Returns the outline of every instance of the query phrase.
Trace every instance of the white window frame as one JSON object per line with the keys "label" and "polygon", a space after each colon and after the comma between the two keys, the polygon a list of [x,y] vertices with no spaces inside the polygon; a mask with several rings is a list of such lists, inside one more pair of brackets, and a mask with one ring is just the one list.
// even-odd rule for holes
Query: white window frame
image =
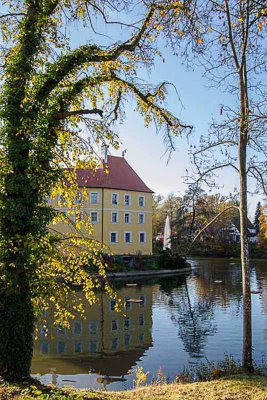
{"label": "white window frame", "polygon": [[[83,205],[84,203],[84,197],[82,192],[77,190],[76,195],[74,199],[74,205]],[[63,199],[62,201],[63,203],[64,204],[65,201],[66,203],[65,197],[64,199],[64,195],[63,197],[62,195]],[[64,206],[62,207],[67,207],[67,203],[65,206],[63,205]]]}
{"label": "white window frame", "polygon": [[[124,234],[124,243],[129,244],[133,243],[132,242],[132,232],[130,231],[125,231]],[[126,240],[126,234],[129,234],[130,236],[130,240],[128,243]]]}
{"label": "white window frame", "polygon": [[[91,212],[90,210],[90,222],[93,224],[95,224],[99,222],[99,215],[98,211],[96,211],[92,210]],[[97,216],[97,217],[96,221],[92,221],[92,215],[94,212]]]}
{"label": "white window frame", "polygon": [[[99,204],[99,193],[97,192],[90,192],[90,204]],[[92,195],[96,195],[95,194],[97,195],[97,202],[92,202]]]}
{"label": "white window frame", "polygon": [[[125,212],[124,215],[124,223],[128,225],[129,224],[131,224],[132,218],[131,217],[131,213],[129,212]],[[125,217],[128,213],[129,217],[129,222],[125,222]]]}
{"label": "white window frame", "polygon": [[[50,352],[50,346],[48,342],[46,341],[42,341],[40,344],[40,353],[43,354],[49,354]],[[47,345],[47,352],[43,352],[42,349],[42,345]]]}
{"label": "white window frame", "polygon": [[[119,220],[119,215],[118,211],[112,211],[111,214],[111,223],[114,224],[118,224]],[[113,214],[116,214],[117,216],[117,220],[118,221],[114,222],[112,216],[113,218]]]}
{"label": "white window frame", "polygon": [[[144,225],[145,223],[145,213],[138,213],[138,224],[140,225]],[[143,221],[141,224],[140,219],[140,215],[143,215]]]}
{"label": "white window frame", "polygon": [[[147,239],[146,232],[142,231],[143,232],[139,232],[139,243],[144,244],[146,243]],[[144,234],[144,241],[141,241],[140,239],[140,235],[143,234]]]}
{"label": "white window frame", "polygon": [[[118,231],[110,231],[109,240],[110,238],[109,242],[110,240],[110,244],[117,244],[118,242]],[[116,235],[116,242],[111,241],[111,236],[114,232]]]}
{"label": "white window frame", "polygon": [[[96,336],[99,330],[99,321],[93,320],[91,320],[90,322],[89,320],[88,327],[89,334],[94,336],[95,334]],[[96,331],[92,330],[92,324],[95,324],[96,329],[94,330]]]}
{"label": "white window frame", "polygon": [[[83,330],[83,326],[81,321],[79,320],[74,320],[73,323],[73,327],[72,331],[74,336],[82,336]],[[79,323],[81,327],[81,329],[80,333],[76,334],[78,333],[75,333],[75,323]]]}
{"label": "white window frame", "polygon": [[[99,341],[97,339],[93,339],[89,341],[89,345],[88,347],[89,353],[91,353],[92,354],[97,352],[98,350],[99,345]],[[92,344],[93,342],[96,346],[94,347],[96,347],[95,351],[92,351],[91,343]]]}
{"label": "white window frame", "polygon": [[[66,354],[67,350],[67,342],[65,341],[58,341],[57,344],[57,353],[60,354]],[[65,345],[64,351],[61,351],[60,353],[59,348],[60,343]]]}
{"label": "white window frame", "polygon": [[[112,319],[111,322],[111,332],[115,332],[117,333],[119,329],[119,323],[118,319]],[[116,325],[116,329],[113,329],[113,323],[114,321]]]}
{"label": "white window frame", "polygon": [[[127,193],[125,194],[124,195],[124,205],[127,206],[131,206],[131,195]],[[126,204],[126,199],[125,201],[126,196],[129,196],[129,204]]]}
{"label": "white window frame", "polygon": [[[82,354],[83,352],[83,345],[82,341],[75,340],[73,343],[73,353],[76,354]],[[80,344],[80,350],[82,351],[77,352],[75,351],[75,347],[77,343]]]}
{"label": "white window frame", "polygon": [[[115,193],[111,193],[111,205],[116,206],[120,205],[119,204],[119,194],[114,192]],[[117,197],[117,203],[115,203],[117,204],[113,203],[113,195],[116,195]]]}
{"label": "white window frame", "polygon": [[[138,207],[139,207],[143,207],[141,208],[145,207],[145,196],[143,195],[139,195],[138,198]],[[143,205],[141,206],[140,203],[140,198],[143,198]]]}
{"label": "white window frame", "polygon": [[[126,348],[130,347],[131,343],[131,340],[132,338],[130,333],[125,333],[124,336],[124,345]],[[127,335],[128,339],[129,337],[128,344],[126,344],[126,340],[125,340]]]}
{"label": "white window frame", "polygon": [[[127,316],[125,318],[124,316],[123,323],[123,330],[126,331],[130,330],[132,326],[132,324],[131,317]],[[125,324],[125,321],[128,320],[128,328]]]}
{"label": "white window frame", "polygon": [[[115,308],[117,303],[116,300],[112,299],[109,301],[109,311],[111,312],[115,312]],[[113,310],[111,304],[113,304],[115,301],[114,308]]]}

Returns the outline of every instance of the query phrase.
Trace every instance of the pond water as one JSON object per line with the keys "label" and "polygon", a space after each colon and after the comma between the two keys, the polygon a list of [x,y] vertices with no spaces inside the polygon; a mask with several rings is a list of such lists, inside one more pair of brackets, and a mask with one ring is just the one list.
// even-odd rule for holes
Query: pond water
{"label": "pond water", "polygon": [[[148,380],[155,376],[160,368],[171,379],[185,368],[206,360],[214,361],[223,359],[227,353],[239,360],[242,356],[242,281],[240,263],[235,260],[207,259],[195,259],[190,261],[193,266],[191,273],[181,276],[134,281],[138,286],[127,287],[124,282],[116,282],[117,292],[124,300],[133,299],[142,300],[138,303],[128,302],[124,314],[114,311],[114,305],[106,295],[99,293],[97,304],[86,308],[86,318],[78,318],[74,320],[69,331],[54,327],[52,321],[48,322],[48,336],[40,329],[38,338],[35,342],[32,370],[33,375],[38,374],[43,383],[55,383],[59,386],[68,385],[80,388],[94,388],[112,390],[121,390],[133,387],[134,374],[131,372],[138,366],[142,366],[145,372],[149,371]],[[251,275],[252,291],[258,292],[252,295],[253,317],[253,338],[254,358],[258,363],[267,362],[267,311],[267,261],[252,262]]]}

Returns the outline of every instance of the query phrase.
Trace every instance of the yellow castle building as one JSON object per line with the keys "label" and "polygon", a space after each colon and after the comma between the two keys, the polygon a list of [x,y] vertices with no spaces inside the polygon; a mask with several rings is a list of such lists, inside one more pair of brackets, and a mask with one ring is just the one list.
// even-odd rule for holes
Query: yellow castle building
{"label": "yellow castle building", "polygon": [[[106,155],[104,161],[109,173],[106,173],[102,167],[94,171],[87,169],[76,169],[78,186],[81,190],[86,191],[87,196],[83,196],[83,208],[87,215],[89,215],[94,228],[93,233],[94,238],[110,248],[112,254],[132,255],[139,251],[143,254],[152,254],[152,196],[153,192],[145,184],[128,163],[124,157],[119,157]],[[63,231],[67,228],[62,222],[56,228],[58,232]],[[67,212],[61,204],[60,211]]]}

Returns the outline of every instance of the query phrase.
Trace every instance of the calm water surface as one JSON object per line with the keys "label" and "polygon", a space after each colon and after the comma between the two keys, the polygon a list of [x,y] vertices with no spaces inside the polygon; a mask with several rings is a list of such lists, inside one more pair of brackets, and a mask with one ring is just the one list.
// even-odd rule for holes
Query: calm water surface
{"label": "calm water surface", "polygon": [[[35,343],[34,356],[32,366],[32,374],[41,374],[41,382],[48,383],[53,382],[60,386],[69,385],[81,388],[106,388],[110,390],[122,390],[133,386],[133,375],[131,371],[138,366],[142,366],[145,371],[149,371],[149,379],[157,374],[160,367],[171,379],[185,368],[202,361],[223,359],[226,353],[231,354],[239,360],[242,356],[242,288],[240,263],[234,260],[202,259],[194,259],[192,272],[187,276],[181,276],[135,281],[139,285],[135,287],[126,287],[124,282],[116,283],[119,294],[123,299],[142,299],[141,303],[128,303],[124,314],[114,311],[114,305],[105,294],[98,294],[98,303],[92,307],[86,306],[86,319],[78,318],[74,320],[69,331],[54,327],[52,319],[48,325],[48,336],[40,327],[38,339]],[[253,310],[253,336],[254,358],[259,363],[266,361],[267,349],[267,261],[253,262],[251,273],[252,290],[259,293],[252,294]]]}

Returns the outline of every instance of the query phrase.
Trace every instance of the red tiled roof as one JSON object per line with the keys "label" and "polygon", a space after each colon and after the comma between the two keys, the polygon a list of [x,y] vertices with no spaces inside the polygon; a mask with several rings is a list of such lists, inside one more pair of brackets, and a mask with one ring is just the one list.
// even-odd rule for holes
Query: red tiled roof
{"label": "red tiled roof", "polygon": [[153,193],[145,184],[128,163],[124,157],[108,156],[107,164],[109,173],[105,173],[102,168],[95,171],[88,169],[78,169],[76,170],[78,186],[81,187],[106,188],[122,190],[142,192]]}

